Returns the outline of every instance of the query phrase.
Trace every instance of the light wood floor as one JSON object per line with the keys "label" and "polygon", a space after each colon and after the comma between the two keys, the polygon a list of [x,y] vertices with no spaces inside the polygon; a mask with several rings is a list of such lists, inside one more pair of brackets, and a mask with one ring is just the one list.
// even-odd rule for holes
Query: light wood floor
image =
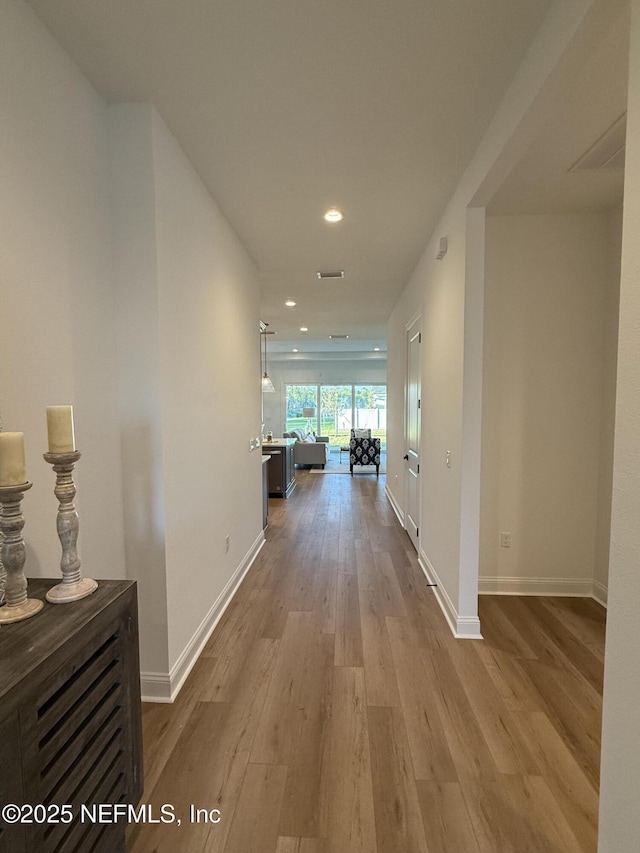
{"label": "light wood floor", "polygon": [[[417,564],[416,555],[384,496],[384,477],[327,475],[300,471],[297,489],[289,500],[272,500],[267,542],[174,704],[144,706],[145,803],[174,805],[183,825],[145,825],[132,831],[130,848],[137,853],[160,851],[235,853],[532,853],[596,851],[604,622],[604,610],[593,601],[580,599],[481,597],[480,608],[484,641],[455,641]],[[189,824],[189,805],[221,811],[220,824]]]}

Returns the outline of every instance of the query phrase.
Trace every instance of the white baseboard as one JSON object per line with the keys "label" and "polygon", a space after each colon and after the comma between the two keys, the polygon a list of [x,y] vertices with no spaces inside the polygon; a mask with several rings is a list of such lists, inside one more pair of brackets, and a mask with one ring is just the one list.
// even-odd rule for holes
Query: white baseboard
{"label": "white baseboard", "polygon": [[434,591],[437,601],[454,636],[460,639],[483,639],[480,630],[480,621],[478,617],[465,617],[459,615],[439,577],[424,551],[420,548],[418,559],[419,564],[423,571],[429,583],[436,584]]}
{"label": "white baseboard", "polygon": [[606,609],[608,605],[608,587],[605,586],[598,581],[594,580],[593,583],[593,590],[592,597],[600,604]]}
{"label": "white baseboard", "polygon": [[479,577],[479,594],[571,597],[592,597],[606,607],[607,591],[606,587],[592,579],[558,578],[506,577]]}
{"label": "white baseboard", "polygon": [[404,513],[400,505],[397,501],[395,497],[389,488],[388,484],[385,484],[385,493],[394,512],[400,523],[403,528],[405,528],[404,517]]}
{"label": "white baseboard", "polygon": [[169,674],[165,673],[141,672],[141,699],[143,702],[158,703],[170,703],[174,701],[171,694],[171,683]]}
{"label": "white baseboard", "polygon": [[188,643],[169,673],[161,673],[141,672],[141,693],[143,702],[172,703],[175,699],[209,638],[234,596],[242,581],[265,543],[264,531],[261,532],[231,577]]}

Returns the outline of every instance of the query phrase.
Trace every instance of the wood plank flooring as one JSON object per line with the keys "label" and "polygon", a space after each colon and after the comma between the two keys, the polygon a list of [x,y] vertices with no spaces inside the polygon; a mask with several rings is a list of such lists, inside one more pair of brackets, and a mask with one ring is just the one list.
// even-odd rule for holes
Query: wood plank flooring
{"label": "wood plank flooring", "polygon": [[[271,500],[268,540],[173,705],[144,705],[145,792],[143,800],[157,811],[165,803],[173,804],[182,825],[155,824],[132,827],[128,843],[132,853],[404,853],[592,853],[596,852],[601,705],[605,611],[590,599],[480,597],[480,612],[484,641],[455,641],[417,563],[416,554],[384,496],[384,477],[327,475],[299,471],[297,489],[289,500]],[[189,822],[189,806],[221,812],[220,823]]]}

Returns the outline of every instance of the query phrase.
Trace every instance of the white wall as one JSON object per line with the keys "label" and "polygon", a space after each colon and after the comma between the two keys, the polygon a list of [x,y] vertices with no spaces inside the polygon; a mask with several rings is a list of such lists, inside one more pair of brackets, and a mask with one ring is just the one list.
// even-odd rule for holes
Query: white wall
{"label": "white wall", "polygon": [[[616,347],[615,329],[607,322],[611,277],[609,273],[610,224],[608,214],[591,214],[488,217],[487,224],[483,425],[481,573],[484,591],[591,593],[596,567],[596,536],[599,514],[599,481],[606,473],[600,462],[603,418],[610,423],[611,413],[605,409],[605,387],[615,382],[610,357],[605,368],[605,353]],[[499,547],[500,531],[512,533],[511,548]],[[606,517],[606,495],[601,496],[600,515]]]}
{"label": "white wall", "polygon": [[153,109],[148,105],[126,104],[109,107],[112,182],[113,278],[117,309],[117,345],[114,356],[118,372],[119,425],[123,475],[124,531],[127,576],[138,582],[142,672],[162,675],[169,671],[164,489],[162,460],[161,361],[157,259],[155,172],[152,156],[153,126]]}
{"label": "white wall", "polygon": [[640,608],[640,436],[640,243],[637,236],[640,229],[640,0],[631,0],[632,14],[621,278],[611,540],[609,579],[609,603],[606,640],[598,853],[634,853],[640,837],[640,810],[637,803],[640,783],[640,689],[638,613]]}
{"label": "white wall", "polygon": [[120,410],[125,481],[127,566],[130,577],[139,580],[142,648],[143,693],[162,697],[175,690],[218,611],[230,580],[262,540],[261,454],[249,451],[249,441],[260,433],[258,282],[255,267],[157,112],[145,104],[125,104],[111,107],[114,232],[114,271],[118,300],[118,335]]}
{"label": "white wall", "polygon": [[186,672],[233,585],[262,543],[261,456],[248,447],[260,430],[258,279],[252,262],[154,109],[144,104],[107,106],[23,2],[6,0],[0,14],[0,77],[4,82],[0,104],[0,263],[1,411],[5,428],[26,433],[28,475],[35,485],[25,499],[27,574],[56,576],[60,560],[53,473],[41,457],[47,448],[45,406],[70,402],[75,408],[78,447],[84,453],[77,469],[80,551],[87,576],[137,579],[139,587],[142,668],[152,691],[166,699]]}
{"label": "white wall", "polygon": [[120,578],[125,576],[121,471],[117,417],[116,376],[113,354],[116,345],[114,304],[110,272],[110,226],[107,106],[24,3],[10,0],[2,4],[0,32],[0,127],[0,342],[0,409],[5,429],[25,432],[28,477],[35,484],[24,500],[27,575],[54,577],[59,573],[60,547],[56,532],[57,502],[53,494],[54,474],[41,455],[47,448],[45,407],[49,404],[74,404],[78,449],[83,453],[75,474],[80,525],[79,551],[86,576]]}
{"label": "white wall", "polygon": [[[229,580],[262,533],[261,451],[249,452],[249,440],[260,435],[259,332],[259,289],[256,268],[157,112],[153,114],[153,159],[155,186],[161,388],[163,470],[170,668],[174,666]],[[229,536],[229,551],[225,550],[225,536]]]}
{"label": "white wall", "polygon": [[[404,396],[402,392],[406,367],[406,327],[418,313],[422,316],[421,373],[421,411],[422,415],[420,548],[422,558],[436,574],[454,608],[458,610],[459,594],[460,534],[463,364],[464,349],[465,247],[466,211],[463,205],[450,209],[437,228],[437,236],[448,235],[448,252],[442,261],[435,260],[435,240],[424,254],[389,322],[389,368],[388,487],[395,502],[404,507]],[[446,465],[446,451],[450,451],[451,468]]]}
{"label": "white wall", "polygon": [[285,384],[385,384],[387,381],[386,358],[358,359],[348,357],[329,359],[273,359],[267,351],[268,373],[274,384],[275,392],[263,394],[264,416],[265,428],[272,430],[275,437],[280,437],[285,429]]}
{"label": "white wall", "polygon": [[611,529],[611,515],[612,499],[617,359],[621,264],[622,224],[622,208],[607,213],[608,241],[604,324],[603,383],[598,488],[598,505],[594,583],[594,595],[605,604],[607,599]]}
{"label": "white wall", "polygon": [[[418,314],[423,320],[422,375],[422,408],[420,558],[438,582],[437,595],[455,631],[477,637],[477,584],[480,551],[477,521],[480,501],[478,489],[481,423],[480,405],[482,376],[477,366],[482,357],[481,315],[464,307],[482,304],[483,275],[481,270],[482,252],[476,241],[483,225],[470,209],[484,206],[544,124],[544,117],[563,83],[557,69],[564,62],[579,61],[580,51],[597,39],[621,3],[585,0],[572,3],[554,2],[483,139],[457,187],[389,321],[388,343],[390,412],[388,447],[388,486],[393,502],[402,509],[405,501],[403,389],[406,372],[406,325]],[[448,236],[449,251],[442,261],[434,260],[440,236]],[[451,451],[451,468],[445,467],[446,450]]]}

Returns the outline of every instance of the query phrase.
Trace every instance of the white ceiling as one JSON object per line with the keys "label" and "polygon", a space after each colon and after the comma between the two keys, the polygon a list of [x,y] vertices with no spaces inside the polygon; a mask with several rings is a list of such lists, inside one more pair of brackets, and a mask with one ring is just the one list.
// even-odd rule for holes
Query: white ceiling
{"label": "white ceiling", "polygon": [[622,203],[624,184],[624,158],[616,169],[569,171],[577,162],[625,112],[627,103],[629,10],[626,6],[608,20],[608,29],[600,31],[597,46],[582,56],[567,73],[552,106],[545,115],[544,125],[506,180],[487,205],[488,214],[528,214],[595,211],[614,207]]}
{"label": "white ceiling", "polygon": [[[298,345],[300,324],[310,327],[303,348],[336,351],[327,342],[328,333],[350,334],[351,348],[384,345],[386,319],[423,250],[445,204],[483,134],[549,4],[547,0],[239,0],[29,0],[32,7],[108,101],[150,101],[156,106],[257,264],[263,285],[261,315],[278,334],[278,348]],[[331,204],[342,208],[346,217],[340,225],[328,226],[320,216]],[[315,276],[320,269],[345,269],[344,281],[321,283]],[[287,296],[299,302],[293,311],[283,307]]]}

